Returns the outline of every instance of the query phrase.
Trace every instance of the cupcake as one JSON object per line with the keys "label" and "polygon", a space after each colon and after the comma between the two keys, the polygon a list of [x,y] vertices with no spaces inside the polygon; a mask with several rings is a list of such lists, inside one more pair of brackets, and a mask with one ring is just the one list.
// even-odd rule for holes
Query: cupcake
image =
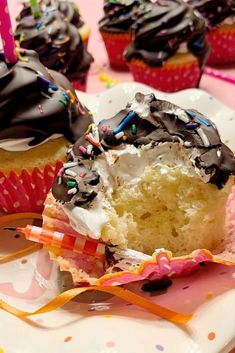
{"label": "cupcake", "polygon": [[63,164],[69,144],[73,143],[79,136],[79,131],[84,121],[78,117],[85,116],[88,123],[90,116],[85,108],[80,106],[75,93],[66,77],[57,72],[47,70],[40,62],[36,52],[27,50],[21,50],[20,59],[15,65],[6,63],[3,52],[0,57],[0,80],[1,84],[0,99],[1,104],[0,119],[1,128],[0,133],[0,210],[7,213],[30,212],[41,212],[45,198],[52,185],[55,176]]}
{"label": "cupcake", "polygon": [[130,44],[131,40],[131,35],[130,28],[137,18],[137,14],[142,12],[148,2],[147,0],[120,0],[114,1],[109,0],[105,1],[104,10],[105,15],[99,22],[99,29],[103,39],[109,59],[110,65],[113,69],[122,70],[128,69],[123,56],[124,49]]}
{"label": "cupcake", "polygon": [[[149,260],[156,249],[164,248],[171,251],[176,256],[186,255],[197,249],[213,250],[221,244],[225,234],[225,207],[233,182],[235,171],[235,159],[233,153],[221,142],[217,129],[209,119],[194,109],[183,109],[167,101],[157,99],[154,94],[144,95],[138,92],[135,97],[126,107],[111,118],[100,122],[98,126],[93,123],[83,130],[80,137],[69,152],[68,159],[61,174],[53,184],[52,195],[48,196],[44,212],[44,227],[77,236],[77,247],[86,238],[95,256],[51,249],[52,258],[58,259],[62,270],[71,272],[75,283],[96,278],[113,271],[127,270],[139,261]],[[102,265],[100,258],[102,254],[106,258]],[[105,243],[106,250],[101,254]]]}
{"label": "cupcake", "polygon": [[206,32],[205,21],[194,12],[192,8],[181,0],[161,0],[148,6],[145,14],[142,14],[132,27],[135,33],[133,42],[127,48],[125,52],[125,57],[135,80],[144,83],[162,91],[168,92],[172,92],[188,88],[198,87],[203,69],[208,53],[209,47],[205,36]]}
{"label": "cupcake", "polygon": [[[43,13],[45,13],[54,9],[58,10],[61,14],[64,20],[72,24],[77,28],[82,39],[85,45],[87,46],[90,33],[90,29],[84,22],[81,17],[80,11],[75,3],[68,0],[53,0],[55,1],[47,0],[42,0],[40,3],[40,8]],[[16,21],[19,22],[24,18],[32,15],[30,6],[28,2],[24,2],[23,5],[24,6],[19,15],[17,16]]]}
{"label": "cupcake", "polygon": [[206,20],[208,32],[207,38],[211,47],[211,51],[208,60],[208,65],[222,65],[231,64],[235,63],[235,3],[231,0],[190,0],[189,2],[195,9],[199,11]]}
{"label": "cupcake", "polygon": [[60,13],[56,10],[55,10],[44,13],[40,19],[34,19],[33,16],[25,17],[21,19],[16,28],[15,37],[21,47],[27,49],[32,49],[37,52],[42,63],[50,69],[63,73],[72,83],[74,88],[85,92],[88,71],[93,60],[92,56],[87,51],[75,26],[68,22],[63,20]]}

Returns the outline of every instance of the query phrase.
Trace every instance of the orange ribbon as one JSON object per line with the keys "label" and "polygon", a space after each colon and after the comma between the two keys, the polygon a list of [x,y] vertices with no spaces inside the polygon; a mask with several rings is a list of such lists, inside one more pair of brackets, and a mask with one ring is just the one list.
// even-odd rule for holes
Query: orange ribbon
{"label": "orange ribbon", "polygon": [[[140,307],[156,315],[175,323],[185,324],[192,318],[192,314],[181,314],[163,307],[150,301],[143,297],[121,287],[109,286],[92,286],[88,287],[83,287],[71,289],[58,295],[48,303],[33,312],[26,312],[18,309],[1,300],[0,301],[0,309],[4,310],[14,315],[19,318],[23,318],[29,316],[51,312],[61,307],[77,296],[84,292],[94,290],[108,293],[116,296],[130,303]],[[18,220],[27,219],[42,219],[41,215],[34,213],[20,213],[16,214],[8,215],[0,217],[0,227],[10,223]],[[14,260],[24,255],[28,254],[41,248],[40,244],[36,244],[15,253],[0,258],[0,263],[3,263]]]}
{"label": "orange ribbon", "polygon": [[22,311],[10,305],[3,301],[0,301],[0,308],[20,318],[40,314],[47,313],[55,310],[61,307],[75,297],[86,291],[92,291],[94,290],[108,293],[116,296],[130,303],[138,306],[154,314],[174,323],[183,324],[187,323],[192,317],[192,314],[181,314],[163,307],[144,298],[128,290],[121,287],[105,286],[92,286],[90,287],[83,287],[71,289],[67,291],[60,294],[45,305],[38,309],[33,312],[28,312]]}

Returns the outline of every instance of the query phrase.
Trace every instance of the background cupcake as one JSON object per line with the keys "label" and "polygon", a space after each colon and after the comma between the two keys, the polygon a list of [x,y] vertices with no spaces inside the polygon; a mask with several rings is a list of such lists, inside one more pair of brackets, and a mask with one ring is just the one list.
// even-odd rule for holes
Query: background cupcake
{"label": "background cupcake", "polygon": [[43,203],[47,194],[50,189],[55,176],[61,167],[66,155],[67,148],[79,135],[79,131],[84,121],[81,117],[87,121],[91,118],[87,110],[79,104],[75,93],[66,77],[57,72],[47,70],[40,62],[35,51],[23,51],[20,55],[20,59],[15,65],[7,64],[2,53],[0,57],[0,82],[1,86],[0,97],[1,106],[0,115],[0,123],[1,127],[0,134],[0,211],[9,213],[24,212],[41,212],[43,208]]}
{"label": "background cupcake", "polygon": [[127,48],[125,52],[125,57],[135,80],[149,85],[157,89],[168,92],[172,92],[193,87],[198,87],[204,64],[208,54],[209,47],[205,35],[206,34],[205,21],[193,11],[192,7],[180,0],[159,0],[158,2],[149,4],[145,12],[141,14],[132,27],[134,34],[134,40]]}
{"label": "background cupcake", "polygon": [[92,56],[88,53],[75,26],[68,22],[63,20],[60,13],[56,9],[42,14],[44,15],[38,19],[34,19],[34,16],[23,17],[17,26],[15,33],[15,37],[19,44],[23,48],[35,50],[39,55],[41,62],[47,67],[53,70],[63,73],[72,83],[74,88],[80,90],[84,91],[86,88],[87,73],[93,60]]}
{"label": "background cupcake", "polygon": [[[79,9],[75,3],[68,0],[41,0],[40,3],[40,8],[43,13],[45,13],[50,10],[55,9],[59,11],[63,17],[64,20],[69,22],[75,26],[78,30],[81,37],[86,47],[88,42],[90,31],[89,27],[85,24],[81,17]],[[24,2],[23,5],[24,6],[19,15],[17,17],[15,21],[20,22],[24,17],[32,15],[31,10],[31,6],[30,8],[29,2]]]}
{"label": "background cupcake", "polygon": [[105,15],[99,22],[99,29],[104,41],[110,64],[112,68],[120,70],[127,69],[127,66],[123,57],[124,50],[131,41],[131,37],[130,28],[136,19],[137,18],[137,14],[143,11],[148,0],[116,0],[118,1],[106,0],[104,6],[104,11]]}
{"label": "background cupcake", "polygon": [[206,20],[207,25],[208,33],[207,37],[211,47],[211,51],[208,60],[208,65],[221,65],[235,63],[235,2],[231,0],[190,0],[189,3],[194,6],[194,8],[200,12]]}

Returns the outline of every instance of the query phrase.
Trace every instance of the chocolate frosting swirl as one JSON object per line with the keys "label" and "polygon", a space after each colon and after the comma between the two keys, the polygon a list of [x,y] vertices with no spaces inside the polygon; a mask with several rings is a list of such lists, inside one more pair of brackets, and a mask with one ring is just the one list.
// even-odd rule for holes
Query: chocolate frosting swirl
{"label": "chocolate frosting swirl", "polygon": [[[76,28],[80,28],[84,25],[84,21],[82,19],[78,8],[75,3],[67,0],[41,0],[40,3],[40,8],[43,13],[45,13],[54,9],[58,10],[62,15],[65,21],[67,21],[73,24]],[[28,2],[23,4],[24,6],[19,15],[17,16],[16,21],[19,22],[25,17],[30,16],[32,15],[31,10],[31,8]]]}
{"label": "chocolate frosting swirl", "polygon": [[[192,167],[206,175],[208,182],[214,184],[220,189],[225,185],[230,175],[235,174],[235,159],[231,150],[221,142],[220,137],[216,128],[213,123],[202,114],[192,109],[185,110],[167,101],[157,99],[153,94],[145,95],[137,93],[134,100],[112,118],[107,120],[102,120],[97,127],[93,124],[85,132],[85,129],[68,154],[68,162],[64,166],[64,170],[63,175],[58,177],[52,189],[53,194],[56,199],[63,202],[71,202],[76,206],[85,207],[97,196],[99,181],[99,176],[93,168],[93,163],[100,154],[111,149],[124,148],[125,144],[129,145],[133,145],[137,148],[141,148],[148,145],[148,148],[154,148],[163,143],[167,142],[182,146],[188,159],[191,161]],[[69,192],[71,188],[69,185],[72,180],[73,193]],[[92,152],[88,150],[91,143],[93,148]],[[93,137],[93,142],[86,136]],[[117,136],[121,132],[121,137]],[[121,138],[124,135],[125,139]]]}
{"label": "chocolate frosting swirl", "polygon": [[33,51],[25,50],[21,54],[23,61],[19,61],[13,65],[6,63],[3,53],[0,56],[0,140],[8,139],[33,137],[33,139],[30,143],[31,147],[42,142],[53,134],[62,134],[72,143],[82,135],[86,127],[92,120],[89,111],[78,102],[76,95],[68,80],[61,74],[57,72],[47,70],[40,62],[37,53]]}
{"label": "chocolate frosting swirl", "polygon": [[105,15],[99,22],[99,27],[100,31],[106,31],[116,33],[123,33],[128,32],[131,26],[137,18],[138,14],[144,11],[146,4],[149,3],[149,0],[128,0],[120,1],[118,0],[114,2],[109,0],[107,0],[104,5],[104,11]]}
{"label": "chocolate frosting swirl", "polygon": [[158,2],[149,4],[144,14],[140,15],[138,20],[132,25],[132,29],[135,33],[135,37],[133,43],[128,46],[125,53],[125,57],[127,61],[131,61],[131,59],[136,58],[141,59],[149,65],[156,66],[162,66],[166,60],[175,54],[178,50],[181,44],[186,44],[188,51],[195,55],[198,59],[201,66],[203,65],[207,56],[209,47],[205,36],[206,30],[205,25],[205,21],[193,11],[192,7],[180,0],[159,0]]}
{"label": "chocolate frosting swirl", "polygon": [[63,20],[59,12],[55,10],[43,14],[43,15],[40,19],[36,20],[31,16],[22,18],[15,31],[15,37],[19,42],[22,48],[35,50],[39,55],[40,59],[44,65],[53,70],[58,71],[66,75],[71,80],[77,80],[84,84],[86,78],[87,72],[93,59],[84,46],[80,36],[75,26],[68,22]]}
{"label": "chocolate frosting swirl", "polygon": [[235,3],[231,0],[188,0],[189,4],[193,6],[196,10],[198,10],[205,19],[209,28],[210,29],[217,26],[227,18],[231,16],[235,16]]}

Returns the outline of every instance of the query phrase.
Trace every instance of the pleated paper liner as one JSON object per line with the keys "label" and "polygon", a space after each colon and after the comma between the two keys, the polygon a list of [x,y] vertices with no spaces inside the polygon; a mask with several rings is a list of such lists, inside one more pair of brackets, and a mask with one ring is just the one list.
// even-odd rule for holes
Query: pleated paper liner
{"label": "pleated paper liner", "polygon": [[131,43],[131,35],[128,33],[117,33],[101,32],[102,37],[105,45],[109,60],[110,65],[113,69],[120,70],[128,70],[128,67],[123,57],[124,50],[125,50],[127,46]]}
{"label": "pleated paper liner", "polygon": [[[124,288],[113,286],[82,286],[84,287],[70,289],[55,297],[46,304],[32,312],[27,312],[17,308],[0,299],[0,309],[12,314],[21,319],[23,319],[28,316],[50,312],[59,308],[74,298],[85,292],[96,291],[110,294],[112,296],[116,296],[131,304],[136,305],[154,314],[172,322],[184,324],[191,320],[192,314],[179,313],[173,310],[168,309],[149,300]],[[12,225],[16,226],[23,221],[25,224],[25,221],[31,219],[32,221],[41,219],[41,215],[32,213],[20,213],[18,214],[8,215],[0,217],[0,227]],[[18,260],[20,256],[25,256],[40,249],[40,245],[36,244],[6,256],[0,258],[0,264],[7,263],[7,261],[11,267],[10,261]],[[30,319],[26,322],[30,323]]]}
{"label": "pleated paper liner", "polygon": [[[134,262],[127,250],[123,256],[123,260],[126,261],[125,271],[118,269],[118,264],[113,267],[106,264],[103,268],[103,273],[101,276],[102,268],[102,264],[99,260],[89,256],[72,253],[67,250],[50,248],[50,254],[52,259],[56,259],[59,263],[61,271],[70,271],[73,278],[74,283],[86,282],[92,285],[102,285],[115,286],[143,280],[145,279],[152,280],[160,280],[166,277],[179,277],[188,275],[200,269],[202,264],[209,262],[235,266],[235,244],[233,244],[233,238],[235,233],[235,229],[231,229],[226,237],[223,246],[215,251],[216,255],[205,249],[199,249],[194,251],[186,256],[174,257],[171,252],[164,249],[157,250],[153,255],[145,260],[142,255],[137,262],[138,254],[137,254]],[[48,195],[43,215],[43,228],[70,234],[76,234],[69,224],[68,219],[59,203],[56,203],[51,195]],[[228,229],[234,221],[235,217],[235,210],[233,210],[235,199],[235,186],[228,202],[227,222],[229,222]]]}
{"label": "pleated paper liner", "polygon": [[43,210],[43,204],[55,178],[59,170],[63,165],[61,161],[58,161],[54,166],[46,165],[43,169],[33,168],[31,172],[25,169],[18,174],[13,171],[9,172],[6,176],[0,169],[0,211],[7,213],[13,213],[32,212],[41,213]]}
{"label": "pleated paper liner", "polygon": [[233,25],[224,25],[208,33],[207,37],[211,47],[211,51],[207,63],[209,65],[227,65],[235,63],[235,24]]}
{"label": "pleated paper liner", "polygon": [[129,68],[132,74],[135,81],[143,83],[152,87],[158,90],[166,92],[174,92],[179,91],[185,89],[198,87],[202,72],[201,68],[200,68],[196,59],[188,62],[189,63],[174,63],[173,59],[172,62],[161,67],[153,67],[148,65],[141,60],[137,59],[133,59],[129,64]]}
{"label": "pleated paper liner", "polygon": [[74,89],[74,90],[83,91],[81,92],[86,92],[87,83],[87,79],[86,78],[85,82],[81,82],[77,80],[78,81],[73,81],[71,82]]}

